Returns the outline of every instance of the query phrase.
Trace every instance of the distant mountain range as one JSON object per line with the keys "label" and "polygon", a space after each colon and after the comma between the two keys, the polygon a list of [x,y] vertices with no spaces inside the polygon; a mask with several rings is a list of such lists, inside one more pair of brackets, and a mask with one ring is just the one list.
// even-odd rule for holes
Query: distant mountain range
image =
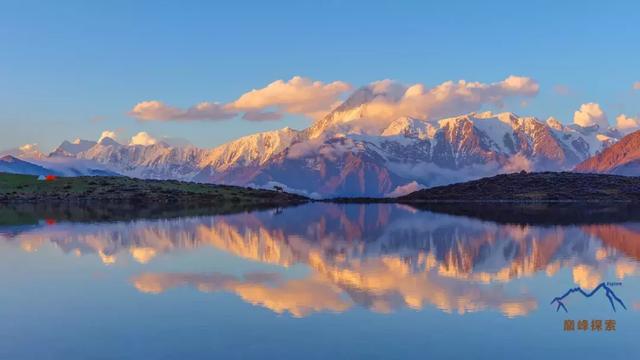
{"label": "distant mountain range", "polygon": [[173,179],[258,187],[271,187],[278,185],[289,191],[317,197],[344,196],[380,196],[401,195],[423,188],[523,170],[532,171],[549,171],[570,170],[580,163],[579,170],[588,169],[589,159],[601,153],[620,139],[621,135],[616,130],[562,124],[552,117],[543,122],[533,117],[521,117],[511,113],[473,113],[444,119],[424,120],[409,117],[387,118],[375,112],[376,104],[390,95],[366,86],[356,92],[339,107],[304,130],[284,129],[246,136],[212,149],[204,149],[189,145],[173,146],[163,141],[150,145],[124,145],[108,137],[97,141],[77,140],[73,142],[65,141],[49,155],[34,153],[32,148],[27,155],[15,150],[11,155],[47,169],[66,175],[91,174],[118,174],[142,178]]}
{"label": "distant mountain range", "polygon": [[51,174],[51,171],[43,167],[22,160],[10,155],[6,155],[0,158],[0,172],[11,173],[15,174],[36,175],[44,175]]}

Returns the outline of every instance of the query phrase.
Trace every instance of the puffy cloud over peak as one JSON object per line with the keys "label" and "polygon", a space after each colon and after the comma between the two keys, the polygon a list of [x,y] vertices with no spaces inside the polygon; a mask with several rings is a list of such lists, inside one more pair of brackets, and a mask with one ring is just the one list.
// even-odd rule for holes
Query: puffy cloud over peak
{"label": "puffy cloud over peak", "polygon": [[117,134],[115,131],[111,130],[106,130],[102,132],[100,138],[99,136],[98,142],[102,142],[104,139],[109,138],[113,140],[116,140],[117,138]]}
{"label": "puffy cloud over peak", "polygon": [[133,136],[130,141],[130,145],[141,145],[145,146],[152,145],[158,143],[158,139],[155,138],[146,132],[142,131]]}
{"label": "puffy cloud over peak", "polygon": [[298,76],[296,76],[287,81],[278,80],[271,83],[265,87],[260,89],[254,89],[244,94],[231,104],[233,108],[246,111],[258,111],[270,108],[274,108],[287,113],[304,115],[312,117],[317,117],[323,115],[332,109],[343,94],[351,89],[350,85],[341,81],[336,81],[326,84],[320,81],[315,81]]}
{"label": "puffy cloud over peak", "polygon": [[616,117],[616,128],[625,134],[635,131],[640,129],[640,119],[638,118],[630,117],[624,114],[621,114]]}
{"label": "puffy cloud over peak", "polygon": [[539,90],[539,84],[534,80],[528,77],[524,77],[511,75],[504,80],[500,85],[504,89],[513,93],[525,96],[533,96],[537,94]]}
{"label": "puffy cloud over peak", "polygon": [[7,155],[14,156],[23,159],[40,159],[45,157],[46,155],[42,153],[37,143],[30,143],[28,144],[24,144],[16,148],[8,149],[9,150],[0,151],[0,157]]}
{"label": "puffy cloud over peak", "polygon": [[406,97],[410,97],[417,96],[421,95],[425,93],[425,89],[424,85],[420,84],[416,84],[407,88],[403,95]]}
{"label": "puffy cloud over peak", "polygon": [[640,118],[628,116],[625,114],[621,114],[616,117],[614,126],[609,124],[607,115],[598,103],[592,103],[581,104],[580,108],[574,114],[574,123],[583,127],[588,127],[598,125],[600,129],[606,130],[611,126],[618,130],[623,134],[627,134],[640,129]]}
{"label": "puffy cloud over peak", "polygon": [[[254,121],[279,120],[286,114],[301,115],[316,119],[325,115],[339,105],[344,95],[352,89],[351,85],[343,81],[323,82],[297,76],[287,80],[277,80],[264,87],[246,92],[233,101],[225,104],[204,102],[185,109],[177,108],[156,100],[144,101],[135,105],[129,114],[140,120],[176,121],[183,120],[219,120],[234,117],[241,113],[244,120]],[[425,119],[441,116],[449,116],[480,109],[483,105],[490,104],[500,107],[508,97],[533,97],[539,92],[539,85],[533,78],[511,75],[501,81],[492,83],[470,82],[462,80],[456,82],[448,81],[432,87],[428,87],[422,84],[405,85],[389,79],[373,82],[365,87],[374,98],[367,111],[367,116],[371,118],[409,116]]]}
{"label": "puffy cloud over peak", "polygon": [[574,114],[574,123],[583,127],[587,127],[597,125],[602,129],[607,129],[609,125],[607,117],[605,113],[602,109],[599,104],[591,102],[593,103],[588,103],[582,104],[578,110]]}
{"label": "puffy cloud over peak", "polygon": [[37,143],[32,143],[28,144],[25,144],[20,146],[19,149],[21,151],[29,152],[34,151],[39,151],[39,148]]}
{"label": "puffy cloud over peak", "polygon": [[433,87],[428,87],[422,84],[415,84],[407,86],[388,80],[372,83],[369,87],[375,96],[382,94],[386,96],[376,96],[374,101],[367,107],[367,117],[374,119],[392,119],[404,116],[408,116],[423,119],[430,119],[455,115],[478,110],[484,105],[490,104],[500,107],[506,99],[514,97],[533,97],[539,92],[539,85],[533,78],[512,75],[501,81],[493,83],[469,82],[464,80],[454,81],[447,81]]}
{"label": "puffy cloud over peak", "polygon": [[[370,89],[374,96],[381,96],[385,98],[390,100],[397,101],[401,99],[402,97],[407,95],[408,87],[400,83],[390,79],[385,79],[383,80],[377,81],[370,83],[367,87]],[[410,88],[414,88],[408,93],[411,95],[422,92],[425,87],[420,84],[417,84],[409,87]]]}

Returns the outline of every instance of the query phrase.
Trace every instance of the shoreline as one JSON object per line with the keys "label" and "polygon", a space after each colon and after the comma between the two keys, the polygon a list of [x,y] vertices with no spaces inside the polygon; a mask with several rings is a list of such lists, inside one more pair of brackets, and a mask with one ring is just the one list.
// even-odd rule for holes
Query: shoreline
{"label": "shoreline", "polygon": [[29,203],[36,204],[59,203],[115,203],[145,206],[149,205],[164,204],[198,206],[278,206],[300,204],[311,200],[305,197],[280,191],[234,186],[196,183],[173,180],[157,180],[122,177],[74,177],[58,178],[52,181],[43,181],[34,176],[2,173],[0,177],[0,204],[22,204]]}
{"label": "shoreline", "polygon": [[143,206],[161,204],[171,204],[187,206],[246,206],[275,207],[317,202],[344,204],[373,204],[382,203],[413,204],[611,204],[640,203],[640,177],[628,177],[613,175],[564,172],[549,172],[531,173],[522,172],[510,174],[504,174],[471,181],[423,189],[403,196],[391,198],[373,197],[338,197],[322,199],[314,199],[278,190],[257,189],[249,187],[186,182],[175,180],[159,180],[122,177],[73,177],[59,178],[53,181],[40,181],[35,176],[0,173],[0,204],[23,204],[66,203],[71,204],[94,203],[116,203]]}

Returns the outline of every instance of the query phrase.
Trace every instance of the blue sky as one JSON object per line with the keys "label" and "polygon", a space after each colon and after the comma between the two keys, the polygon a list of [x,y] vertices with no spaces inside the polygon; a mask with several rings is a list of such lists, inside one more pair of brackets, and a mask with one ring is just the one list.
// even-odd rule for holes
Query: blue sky
{"label": "blue sky", "polygon": [[[640,80],[639,1],[581,2],[540,1],[448,1],[444,2],[356,1],[100,1],[55,1],[3,0],[0,4],[0,129],[0,149],[36,142],[47,151],[65,139],[81,138],[96,139],[104,129],[117,130],[125,139],[143,129],[154,135],[186,138],[200,146],[210,147],[246,134],[287,126],[305,128],[311,120],[295,114],[280,120],[255,122],[243,120],[140,122],[127,114],[136,103],[156,99],[183,108],[204,101],[231,102],[252,88],[262,88],[273,81],[298,75],[325,82],[342,81],[358,87],[380,79],[393,79],[406,84],[422,83],[430,87],[451,79],[495,83],[512,74],[534,78],[541,86],[537,96],[527,99],[527,106],[510,101],[505,109],[542,118],[552,115],[568,123],[582,103],[598,102],[612,123],[620,112],[635,117],[640,111],[640,92],[632,88],[633,83]],[[555,90],[559,85],[569,90],[560,94]]]}

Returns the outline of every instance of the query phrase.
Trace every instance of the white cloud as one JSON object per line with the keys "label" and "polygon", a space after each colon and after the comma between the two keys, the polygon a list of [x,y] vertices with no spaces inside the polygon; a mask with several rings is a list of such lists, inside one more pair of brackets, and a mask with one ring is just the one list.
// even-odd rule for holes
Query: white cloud
{"label": "white cloud", "polygon": [[606,129],[609,125],[607,117],[603,110],[601,108],[599,104],[595,103],[586,103],[581,105],[580,109],[574,113],[574,123],[583,127],[587,127],[597,125],[602,129]]}
{"label": "white cloud", "polygon": [[103,139],[108,138],[115,140],[117,139],[117,133],[114,131],[110,130],[106,130],[102,132],[100,138],[99,136],[98,142],[101,142]]}
{"label": "white cloud", "polygon": [[616,117],[616,128],[622,132],[626,134],[638,130],[640,127],[640,119],[636,118],[630,117],[624,114],[621,114]]}
{"label": "white cloud", "polygon": [[322,116],[335,107],[340,98],[343,94],[351,89],[350,85],[341,81],[336,81],[326,84],[319,81],[315,81],[298,76],[296,76],[287,81],[278,80],[271,83],[265,87],[260,89],[255,89],[244,94],[231,104],[233,108],[244,111],[259,111],[270,108],[274,108],[282,112],[304,115],[314,118]]}
{"label": "white cloud", "polygon": [[415,181],[410,182],[404,185],[398,186],[392,191],[389,193],[384,196],[386,197],[397,197],[409,194],[422,189],[426,187],[420,184]]}
{"label": "white cloud", "polygon": [[383,79],[385,80],[375,81],[368,85],[368,88],[372,91],[374,95],[384,95],[385,98],[392,101],[398,101],[404,96],[413,96],[419,94],[423,92],[425,87],[421,84],[417,84],[409,86],[402,84],[390,79]]}
{"label": "white cloud", "polygon": [[25,144],[19,147],[19,150],[24,152],[39,151],[39,148],[37,143],[33,143],[29,144]]}
{"label": "white cloud", "polygon": [[406,163],[391,162],[387,165],[391,171],[405,178],[411,178],[416,179],[421,183],[429,187],[444,185],[468,181],[496,174],[500,170],[500,166],[495,162],[489,162],[485,164],[465,166],[459,169],[450,169],[444,168],[433,163],[419,163],[415,165]]}
{"label": "white cloud", "polygon": [[170,107],[159,101],[155,100],[145,101],[136,104],[129,113],[132,116],[140,120],[160,120],[160,121],[176,119],[182,111],[176,108]]}
{"label": "white cloud", "polygon": [[503,171],[505,173],[510,173],[523,171],[530,171],[535,170],[532,161],[526,156],[522,154],[518,153],[510,157],[506,165],[504,166]]}
{"label": "white cloud", "polygon": [[37,143],[31,143],[29,144],[24,144],[16,148],[8,149],[9,150],[0,151],[0,157],[8,155],[14,156],[23,159],[41,159],[47,156],[43,153],[42,153]]}
{"label": "white cloud", "polygon": [[[255,89],[243,94],[234,101],[226,104],[204,102],[186,109],[170,106],[157,100],[145,101],[136,104],[128,114],[140,120],[176,121],[185,120],[218,120],[232,118],[241,113],[243,119],[253,121],[278,120],[286,114],[301,115],[316,119],[325,115],[339,104],[344,94],[351,90],[351,85],[342,81],[325,83],[298,76],[286,80],[277,80],[260,89]],[[384,80],[371,83],[367,87],[378,96],[367,107],[367,117],[372,119],[383,118],[387,119],[408,116],[424,119],[455,115],[480,109],[484,105],[490,104],[501,107],[506,99],[513,97],[533,97],[539,92],[539,83],[528,77],[510,76],[501,81],[492,83],[469,82],[462,80],[456,82],[448,81],[431,88],[418,84],[407,86],[391,80]]]}
{"label": "white cloud", "polygon": [[174,121],[187,120],[220,120],[232,118],[243,112],[243,119],[251,121],[277,120],[283,117],[284,113],[302,115],[314,118],[322,116],[337,106],[342,95],[351,89],[350,85],[341,81],[326,83],[296,76],[287,81],[281,80],[275,81],[260,89],[254,89],[242,95],[236,100],[227,104],[223,104],[212,102],[203,102],[186,109],[170,106],[160,101],[155,100],[139,102],[128,114],[140,120]]}
{"label": "white cloud", "polygon": [[220,120],[232,118],[238,114],[228,110],[226,106],[218,103],[208,102],[202,102],[187,109],[182,109],[166,105],[162,102],[155,100],[150,101],[144,101],[136,104],[129,114],[137,119],[151,121],[151,120],[164,121],[207,120]]}
{"label": "white cloud", "polygon": [[574,282],[582,288],[588,290],[595,288],[602,281],[602,277],[600,273],[594,268],[587,265],[579,264],[581,265],[574,266],[572,271],[573,277]]}
{"label": "white cloud", "polygon": [[426,87],[422,84],[416,84],[409,86],[403,86],[388,80],[374,83],[370,85],[370,89],[376,94],[384,93],[384,96],[378,96],[367,108],[367,117],[374,119],[394,119],[404,115],[424,119],[430,119],[444,117],[479,110],[483,105],[492,104],[500,107],[507,98],[514,97],[533,97],[539,92],[539,84],[534,80],[528,77],[510,76],[502,81],[493,83],[469,82],[462,80],[456,82],[448,81],[431,88]]}
{"label": "white cloud", "polygon": [[530,96],[536,95],[539,90],[539,86],[536,81],[528,77],[524,77],[511,75],[501,82],[496,84],[491,84],[494,86],[498,86],[499,88],[503,88],[512,92],[515,94]]}
{"label": "white cloud", "polygon": [[146,146],[155,144],[159,141],[146,132],[143,131],[138,133],[132,137],[130,141],[130,145],[141,145]]}

